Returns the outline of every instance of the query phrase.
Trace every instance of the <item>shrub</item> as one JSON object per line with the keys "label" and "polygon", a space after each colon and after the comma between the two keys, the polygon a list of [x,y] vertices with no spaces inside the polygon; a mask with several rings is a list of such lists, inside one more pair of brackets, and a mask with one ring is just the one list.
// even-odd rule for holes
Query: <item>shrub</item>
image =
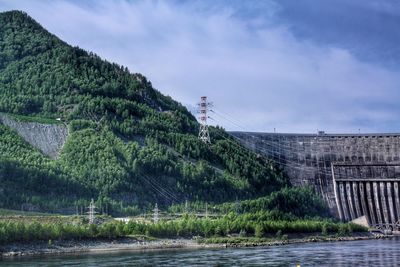
{"label": "shrub", "polygon": [[276,234],[276,237],[279,239],[283,238],[282,237],[282,230],[278,230]]}
{"label": "shrub", "polygon": [[255,237],[260,238],[264,236],[264,230],[262,225],[258,224],[255,227]]}
{"label": "shrub", "polygon": [[328,235],[328,230],[327,225],[325,222],[322,226],[322,229],[321,234],[325,236]]}
{"label": "shrub", "polygon": [[239,236],[242,237],[246,237],[246,233],[247,234],[245,230],[246,229],[241,229],[239,233]]}

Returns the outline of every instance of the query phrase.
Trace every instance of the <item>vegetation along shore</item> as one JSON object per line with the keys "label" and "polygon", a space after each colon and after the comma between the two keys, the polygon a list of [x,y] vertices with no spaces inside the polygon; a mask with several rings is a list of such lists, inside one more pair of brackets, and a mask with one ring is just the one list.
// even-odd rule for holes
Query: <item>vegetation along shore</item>
{"label": "vegetation along shore", "polygon": [[40,254],[50,254],[123,250],[196,248],[209,247],[268,246],[307,242],[338,241],[378,238],[368,232],[366,228],[358,225],[339,223],[329,219],[318,219],[272,220],[272,216],[277,216],[270,212],[261,212],[242,214],[231,213],[217,218],[199,218],[194,215],[185,214],[180,218],[169,220],[161,220],[155,223],[150,221],[140,221],[136,218],[131,218],[130,222],[120,222],[106,216],[99,217],[97,224],[87,224],[86,218],[79,216],[23,216],[19,215],[5,216],[0,221],[0,250],[3,257]]}

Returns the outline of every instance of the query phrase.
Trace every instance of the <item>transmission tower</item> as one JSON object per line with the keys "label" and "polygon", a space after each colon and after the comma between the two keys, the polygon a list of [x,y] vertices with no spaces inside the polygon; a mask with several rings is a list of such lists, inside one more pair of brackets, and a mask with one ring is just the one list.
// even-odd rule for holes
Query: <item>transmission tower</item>
{"label": "transmission tower", "polygon": [[237,197],[236,196],[235,206],[235,210],[236,214],[239,214],[240,207],[240,203]]}
{"label": "transmission tower", "polygon": [[185,203],[185,213],[188,213],[188,201],[186,198]]}
{"label": "transmission tower", "polygon": [[153,211],[153,222],[156,223],[159,221],[159,212],[158,205],[156,202],[155,207]]}
{"label": "transmission tower", "polygon": [[200,103],[198,103],[198,110],[200,123],[199,138],[202,141],[207,144],[211,144],[208,128],[207,119],[209,118],[207,114],[212,106],[212,103],[207,101],[207,96],[202,96],[201,99]]}
{"label": "transmission tower", "polygon": [[89,209],[88,213],[89,217],[89,224],[93,224],[95,220],[95,216],[96,212],[95,210],[96,208],[94,204],[94,200],[92,198],[90,204],[88,208]]}

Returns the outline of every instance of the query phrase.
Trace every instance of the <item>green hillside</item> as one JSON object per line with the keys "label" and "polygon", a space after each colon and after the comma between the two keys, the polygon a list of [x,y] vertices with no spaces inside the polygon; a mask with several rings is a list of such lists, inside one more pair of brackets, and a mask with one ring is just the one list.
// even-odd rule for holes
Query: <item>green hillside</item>
{"label": "green hillside", "polygon": [[75,211],[75,206],[85,206],[90,198],[94,198],[106,211],[130,213],[157,203],[162,206],[182,203],[186,200],[220,203],[237,199],[247,199],[265,196],[288,185],[287,179],[271,162],[254,154],[241,146],[227,135],[223,129],[211,128],[212,145],[208,146],[197,139],[198,122],[184,106],[156,90],[144,76],[131,73],[127,68],[103,60],[97,55],[69,45],[48,32],[26,14],[18,11],[0,13],[0,112],[37,118],[55,119],[60,118],[69,125],[70,134],[58,160],[52,160],[31,147],[14,132],[0,124],[0,182],[4,186],[0,193],[0,208],[20,209],[22,205],[43,211]]}

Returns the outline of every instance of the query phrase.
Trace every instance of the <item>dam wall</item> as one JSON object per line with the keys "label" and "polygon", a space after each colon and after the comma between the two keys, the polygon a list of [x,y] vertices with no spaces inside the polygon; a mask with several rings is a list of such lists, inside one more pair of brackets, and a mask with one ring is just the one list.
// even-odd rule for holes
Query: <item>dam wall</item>
{"label": "dam wall", "polygon": [[282,167],[293,185],[298,186],[309,185],[315,188],[316,192],[324,199],[333,214],[344,221],[349,221],[365,215],[370,225],[394,225],[400,218],[399,186],[400,180],[400,134],[326,134],[322,132],[315,134],[252,133],[245,132],[231,132],[230,134],[244,145],[255,152],[273,160]]}

